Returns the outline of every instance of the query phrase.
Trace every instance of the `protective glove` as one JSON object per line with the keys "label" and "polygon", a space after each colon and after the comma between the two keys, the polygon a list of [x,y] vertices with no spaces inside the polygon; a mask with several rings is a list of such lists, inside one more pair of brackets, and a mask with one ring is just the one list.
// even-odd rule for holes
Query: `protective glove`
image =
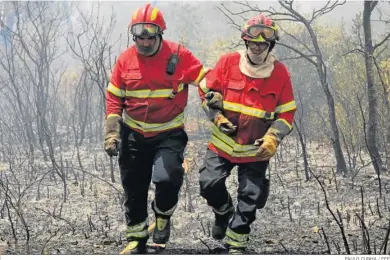
{"label": "protective glove", "polygon": [[120,122],[121,118],[122,117],[118,116],[113,115],[115,116],[110,116],[106,118],[105,123],[105,135],[104,148],[106,152],[110,157],[115,156],[117,156],[119,151],[119,146],[121,142],[120,133]]}
{"label": "protective glove", "polygon": [[264,136],[260,139],[255,140],[254,146],[260,146],[256,154],[260,161],[268,161],[272,157],[273,157],[277,150],[277,148],[284,137],[290,133],[292,129],[291,125],[284,119],[279,119],[273,122],[273,123]]}
{"label": "protective glove", "polygon": [[271,157],[273,157],[277,150],[277,148],[279,144],[277,137],[272,134],[268,133],[266,133],[263,137],[263,138],[255,140],[254,146],[260,146],[256,153],[256,155],[260,161],[266,161],[270,160]]}
{"label": "protective glove", "polygon": [[237,126],[233,125],[219,110],[219,113],[216,113],[216,115],[214,119],[214,123],[222,133],[229,135],[234,133],[237,129]]}
{"label": "protective glove", "polygon": [[207,106],[209,106],[211,108],[218,109],[222,111],[223,111],[223,98],[222,94],[218,92],[210,91],[205,96],[205,97],[207,101]]}
{"label": "protective glove", "polygon": [[237,126],[233,125],[223,114],[221,110],[212,108],[207,105],[207,100],[206,100],[202,102],[202,107],[207,116],[208,116],[209,120],[215,124],[221,132],[228,135],[233,133],[237,130]]}

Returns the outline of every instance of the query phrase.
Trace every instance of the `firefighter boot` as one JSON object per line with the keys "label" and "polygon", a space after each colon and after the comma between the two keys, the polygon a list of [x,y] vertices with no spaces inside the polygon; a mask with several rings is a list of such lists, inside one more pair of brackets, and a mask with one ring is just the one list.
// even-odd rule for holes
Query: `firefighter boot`
{"label": "firefighter boot", "polygon": [[158,215],[156,213],[156,226],[153,233],[153,242],[157,244],[165,244],[169,241],[170,235],[170,217]]}
{"label": "firefighter boot", "polygon": [[224,212],[217,212],[214,210],[215,217],[215,221],[212,230],[212,237],[217,240],[222,240],[225,236],[226,230],[228,226],[229,222],[234,213],[234,208],[229,203],[229,209]]}
{"label": "firefighter boot", "polygon": [[141,240],[128,240],[128,244],[123,251],[120,252],[120,254],[128,255],[133,254],[145,254],[146,252],[146,241],[148,240],[143,239]]}
{"label": "firefighter boot", "polygon": [[124,250],[119,254],[142,254],[146,253],[146,243],[149,237],[147,227],[147,222],[145,221],[134,225],[128,226],[127,227],[125,236],[128,243]]}
{"label": "firefighter boot", "polygon": [[245,249],[243,248],[229,248],[228,253],[228,254],[239,255],[244,254]]}
{"label": "firefighter boot", "polygon": [[171,228],[171,221],[170,219],[174,211],[175,211],[176,205],[172,208],[169,210],[165,212],[163,212],[156,207],[155,202],[154,200],[152,203],[152,208],[155,213],[156,225],[156,226],[153,233],[153,242],[157,244],[165,244],[169,241]]}

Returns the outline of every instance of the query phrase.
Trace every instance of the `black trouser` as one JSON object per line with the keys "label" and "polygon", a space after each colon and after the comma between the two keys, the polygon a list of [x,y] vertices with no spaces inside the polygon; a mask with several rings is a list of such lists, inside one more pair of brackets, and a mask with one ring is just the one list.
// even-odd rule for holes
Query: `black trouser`
{"label": "black trouser", "polygon": [[250,234],[250,224],[255,220],[256,214],[256,209],[264,207],[269,193],[269,182],[265,175],[268,166],[268,162],[263,162],[243,163],[235,164],[220,156],[208,149],[205,158],[204,166],[200,170],[200,195],[207,200],[208,205],[212,207],[215,212],[222,208],[226,209],[228,203],[232,204],[229,193],[226,188],[225,182],[231,171],[234,166],[238,165],[238,182],[239,182],[237,198],[238,203],[232,220],[229,224],[229,228],[233,231],[239,234]]}
{"label": "black trouser", "polygon": [[150,138],[145,138],[140,134],[132,130],[123,124],[121,133],[122,143],[119,154],[119,165],[122,184],[124,191],[124,202],[125,214],[127,226],[133,226],[142,222],[146,221],[148,215],[147,211],[148,195],[148,191],[151,179],[155,185],[155,198],[153,204],[159,211],[164,212],[168,211],[175,207],[178,201],[178,196],[183,180],[184,170],[182,166],[184,158],[184,151],[188,141],[188,137],[184,129],[176,129],[169,132],[165,132]]}

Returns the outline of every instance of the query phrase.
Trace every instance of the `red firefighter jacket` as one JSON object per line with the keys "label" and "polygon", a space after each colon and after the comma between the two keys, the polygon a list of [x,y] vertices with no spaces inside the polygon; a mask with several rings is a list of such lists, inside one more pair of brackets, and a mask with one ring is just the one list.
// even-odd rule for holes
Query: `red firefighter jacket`
{"label": "red firefighter jacket", "polygon": [[274,69],[270,77],[263,79],[252,78],[242,73],[239,68],[240,55],[237,51],[223,55],[217,63],[215,68],[208,73],[200,83],[199,91],[202,101],[204,101],[205,92],[216,91],[222,93],[223,97],[224,114],[233,124],[237,126],[237,131],[233,135],[229,136],[219,131],[217,127],[213,125],[211,139],[209,144],[209,148],[218,154],[234,163],[252,162],[257,161],[255,154],[259,147],[253,145],[256,139],[262,138],[268,129],[275,120],[286,125],[291,131],[294,116],[296,109],[290,75],[284,64],[279,61],[275,61],[274,65]]}
{"label": "red firefighter jacket", "polygon": [[[181,45],[179,49],[177,44],[163,39],[160,51],[153,56],[149,57],[138,54],[135,45],[129,48],[120,55],[114,67],[110,81],[106,91],[106,117],[116,116],[121,117],[123,111],[123,120],[130,128],[142,134],[146,137],[156,136],[159,133],[171,130],[177,128],[183,128],[184,122],[184,110],[187,104],[188,92],[188,84],[192,84],[197,85],[206,73],[206,70],[198,59],[188,50]],[[178,53],[179,61],[176,67],[176,71],[173,75],[169,75],[165,72],[170,55]]]}

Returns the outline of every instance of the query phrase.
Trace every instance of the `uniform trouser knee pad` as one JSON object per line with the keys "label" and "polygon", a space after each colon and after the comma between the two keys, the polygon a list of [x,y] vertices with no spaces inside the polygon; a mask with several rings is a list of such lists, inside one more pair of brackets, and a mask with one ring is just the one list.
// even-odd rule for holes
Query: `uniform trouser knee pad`
{"label": "uniform trouser knee pad", "polygon": [[270,187],[270,181],[268,179],[264,179],[263,182],[263,184],[261,188],[261,192],[257,201],[256,209],[261,209],[265,207],[269,195]]}
{"label": "uniform trouser knee pad", "polygon": [[178,202],[178,197],[184,178],[184,169],[182,165],[184,158],[184,150],[188,139],[186,133],[182,130],[171,133],[165,140],[163,140],[160,144],[154,157],[154,161],[152,177],[152,181],[155,185],[156,188],[155,193],[155,203],[158,209],[164,212],[171,210]]}
{"label": "uniform trouser knee pad", "polygon": [[[163,215],[168,215],[163,212],[170,212],[172,208],[175,208],[177,204],[178,200],[178,196],[180,191],[180,187],[166,183],[157,183],[156,186],[155,198],[152,204],[157,210],[159,212],[163,213]],[[168,214],[171,215],[173,214]]]}
{"label": "uniform trouser knee pad", "polygon": [[210,171],[205,167],[200,170],[199,184],[200,186],[200,194],[207,202],[207,204],[218,211],[225,206],[231,201],[230,196],[226,188],[225,183],[226,178],[228,174],[222,173],[215,174],[214,172]]}
{"label": "uniform trouser knee pad", "polygon": [[238,182],[239,184],[237,194],[237,209],[232,221],[231,222],[229,228],[234,232],[238,234],[250,234],[250,225],[256,218],[256,210],[265,206],[266,201],[269,193],[269,180],[266,179],[265,174],[268,164],[263,162],[257,163],[241,164],[238,169]]}
{"label": "uniform trouser knee pad", "polygon": [[177,165],[168,165],[163,169],[156,169],[153,175],[152,180],[156,187],[155,194],[155,206],[157,206],[160,211],[164,212],[168,211],[176,205],[178,201],[179,192],[183,182],[183,178],[184,170],[177,161]]}
{"label": "uniform trouser knee pad", "polygon": [[[124,193],[123,203],[127,225],[132,225],[139,222],[144,221],[147,217],[147,210],[148,190],[151,177],[146,170],[143,170],[139,164],[134,164],[131,157],[126,161],[129,156],[124,156],[120,158],[120,169],[121,181]],[[137,179],[137,182],[133,181]]]}

